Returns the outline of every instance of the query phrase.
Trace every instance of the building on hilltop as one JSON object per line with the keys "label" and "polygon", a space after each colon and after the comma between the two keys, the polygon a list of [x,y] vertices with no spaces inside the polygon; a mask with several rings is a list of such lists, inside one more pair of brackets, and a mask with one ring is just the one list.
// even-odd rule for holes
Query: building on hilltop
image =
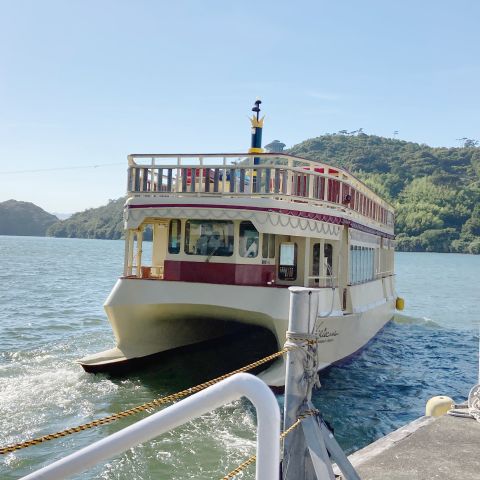
{"label": "building on hilltop", "polygon": [[275,140],[273,141],[267,145],[265,145],[265,149],[270,153],[282,153],[286,145],[278,140]]}

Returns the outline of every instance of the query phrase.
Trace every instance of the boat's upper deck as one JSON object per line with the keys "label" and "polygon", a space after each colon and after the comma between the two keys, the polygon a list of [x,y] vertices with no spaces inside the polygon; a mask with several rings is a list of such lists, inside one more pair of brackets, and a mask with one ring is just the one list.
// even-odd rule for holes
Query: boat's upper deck
{"label": "boat's upper deck", "polygon": [[271,198],[288,202],[299,202],[345,210],[369,222],[373,222],[393,230],[394,216],[393,207],[377,195],[363,183],[345,170],[328,165],[281,153],[252,153],[250,154],[133,154],[128,156],[129,165],[127,190],[129,197],[192,197],[230,197]]}

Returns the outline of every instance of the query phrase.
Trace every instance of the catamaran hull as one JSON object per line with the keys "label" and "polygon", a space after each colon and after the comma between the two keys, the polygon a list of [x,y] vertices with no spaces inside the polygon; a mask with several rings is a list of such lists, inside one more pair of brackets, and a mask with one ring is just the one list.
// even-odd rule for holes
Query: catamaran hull
{"label": "catamaran hull", "polygon": [[[275,336],[279,349],[283,346],[288,325],[289,293],[288,288],[237,286],[187,282],[161,281],[121,278],[117,282],[104,306],[116,339],[116,348],[82,358],[80,363],[86,371],[96,372],[113,370],[120,365],[141,360],[166,351],[212,339],[233,333],[242,325],[252,325],[268,329]],[[320,369],[351,355],[363,347],[394,315],[394,292],[393,277],[385,277],[365,284],[349,287],[348,293],[350,314],[342,311],[343,298],[338,289],[320,288],[320,300],[316,327],[321,339],[318,351]],[[284,386],[284,360],[279,360],[260,375],[270,386]]]}

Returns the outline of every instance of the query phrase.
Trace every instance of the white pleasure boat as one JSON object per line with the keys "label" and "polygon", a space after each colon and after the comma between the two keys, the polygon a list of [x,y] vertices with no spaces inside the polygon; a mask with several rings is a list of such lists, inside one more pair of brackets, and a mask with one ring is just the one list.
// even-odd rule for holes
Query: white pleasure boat
{"label": "white pleasure boat", "polygon": [[[316,330],[323,341],[318,351],[320,369],[357,352],[392,318],[395,307],[394,264],[394,213],[392,207],[346,170],[282,153],[265,153],[260,146],[263,121],[257,100],[252,119],[252,147],[248,153],[226,154],[133,154],[128,156],[128,196],[125,206],[125,256],[124,271],[106,301],[105,308],[116,339],[116,348],[85,357],[79,361],[87,372],[107,371],[129,362],[152,359],[156,354],[222,336],[235,331],[239,324],[264,328],[271,332],[280,349],[284,345],[289,313],[289,286],[320,288]],[[271,387],[284,384],[284,360],[279,360],[261,375]],[[146,254],[145,235],[152,238],[151,253]]]}

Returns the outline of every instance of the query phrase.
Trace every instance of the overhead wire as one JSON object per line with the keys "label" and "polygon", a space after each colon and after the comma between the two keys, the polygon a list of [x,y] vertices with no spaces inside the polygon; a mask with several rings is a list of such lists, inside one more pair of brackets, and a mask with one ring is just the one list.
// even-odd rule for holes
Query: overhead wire
{"label": "overhead wire", "polygon": [[37,173],[57,171],[70,170],[97,168],[112,166],[116,166],[125,165],[125,163],[115,162],[116,163],[100,164],[88,165],[80,166],[58,167],[45,168],[35,169],[17,170],[7,171],[0,171],[0,175],[14,174],[33,173]]}

